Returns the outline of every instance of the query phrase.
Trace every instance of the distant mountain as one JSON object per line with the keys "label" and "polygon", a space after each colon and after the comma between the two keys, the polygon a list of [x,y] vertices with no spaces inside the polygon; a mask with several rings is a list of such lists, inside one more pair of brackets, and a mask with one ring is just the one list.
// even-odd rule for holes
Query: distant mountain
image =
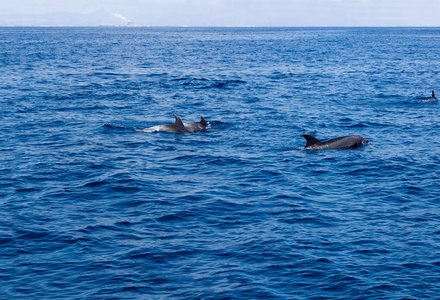
{"label": "distant mountain", "polygon": [[98,11],[84,14],[80,13],[60,12],[40,14],[0,14],[0,26],[102,26],[122,26],[130,24],[130,21],[118,14],[106,11]]}

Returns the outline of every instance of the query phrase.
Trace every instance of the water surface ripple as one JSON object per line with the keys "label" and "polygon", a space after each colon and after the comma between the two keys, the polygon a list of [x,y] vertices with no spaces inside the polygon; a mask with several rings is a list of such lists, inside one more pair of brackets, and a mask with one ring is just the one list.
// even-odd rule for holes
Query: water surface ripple
{"label": "water surface ripple", "polygon": [[[440,90],[440,28],[96,28],[0,28],[0,121],[2,132],[0,139],[0,274],[2,299],[383,299],[436,299],[440,293],[440,104],[425,102],[433,90]],[[302,151],[305,141],[300,134],[311,134],[322,140],[350,134],[365,136],[372,144],[354,150]],[[204,115],[210,129],[193,134],[142,133],[136,130],[174,121],[173,112],[185,122],[197,122]]]}

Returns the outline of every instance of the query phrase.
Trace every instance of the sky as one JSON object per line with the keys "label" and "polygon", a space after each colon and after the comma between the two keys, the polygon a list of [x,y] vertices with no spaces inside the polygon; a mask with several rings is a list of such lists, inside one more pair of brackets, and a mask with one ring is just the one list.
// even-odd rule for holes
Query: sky
{"label": "sky", "polygon": [[122,26],[127,25],[150,26],[440,26],[440,0],[0,0],[0,26],[40,26],[44,25],[63,26],[92,26],[107,25]]}

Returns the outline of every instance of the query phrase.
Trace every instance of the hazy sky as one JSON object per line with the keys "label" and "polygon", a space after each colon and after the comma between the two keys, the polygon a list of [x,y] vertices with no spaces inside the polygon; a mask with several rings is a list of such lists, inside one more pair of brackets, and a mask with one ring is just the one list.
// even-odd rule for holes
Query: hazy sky
{"label": "hazy sky", "polygon": [[134,25],[171,26],[187,25],[192,26],[218,26],[225,25],[248,26],[398,26],[440,26],[440,0],[0,0],[0,25],[124,25],[126,20],[130,20]]}

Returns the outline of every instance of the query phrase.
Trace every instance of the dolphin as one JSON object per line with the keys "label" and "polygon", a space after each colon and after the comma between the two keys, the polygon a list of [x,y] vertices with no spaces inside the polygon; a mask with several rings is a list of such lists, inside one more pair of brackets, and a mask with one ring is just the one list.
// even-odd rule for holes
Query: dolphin
{"label": "dolphin", "polygon": [[303,134],[305,135],[301,135],[306,139],[307,143],[304,149],[311,149],[315,150],[326,149],[353,149],[361,146],[370,142],[361,136],[345,136],[332,139],[325,141],[321,141],[310,135]]}
{"label": "dolphin", "polygon": [[420,98],[422,102],[426,103],[429,102],[435,102],[437,101],[437,97],[436,99],[435,94],[433,90],[432,89],[432,93],[431,97],[424,97]]}
{"label": "dolphin", "polygon": [[432,91],[432,96],[427,100],[430,101],[436,101],[437,99],[435,96],[435,94],[433,90]]}
{"label": "dolphin", "polygon": [[155,132],[162,131],[160,132],[180,133],[191,133],[191,131],[185,128],[181,119],[175,114],[174,115],[175,119],[175,123],[171,124],[159,125],[147,128],[139,131],[144,132]]}
{"label": "dolphin", "polygon": [[207,124],[203,116],[201,116],[201,120],[200,122],[192,123],[183,123],[184,127],[189,130],[191,131],[195,131],[200,130],[200,131],[208,129],[207,128]]}

